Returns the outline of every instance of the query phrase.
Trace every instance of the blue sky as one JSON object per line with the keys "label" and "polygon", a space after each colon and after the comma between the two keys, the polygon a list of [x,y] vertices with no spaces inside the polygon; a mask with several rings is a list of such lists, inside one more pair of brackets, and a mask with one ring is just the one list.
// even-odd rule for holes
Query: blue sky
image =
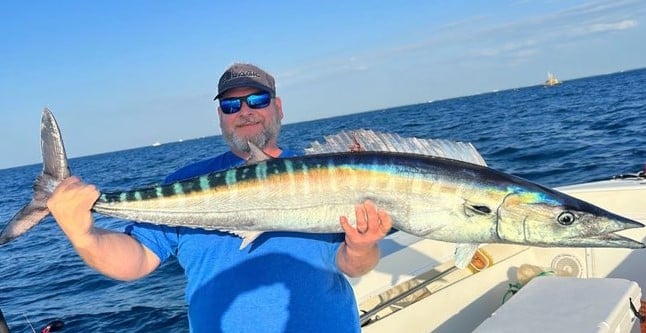
{"label": "blue sky", "polygon": [[39,124],[42,107],[49,107],[59,119],[69,156],[73,157],[219,134],[214,96],[220,73],[234,61],[253,62],[276,76],[278,93],[283,99],[285,122],[289,123],[505,89],[541,84],[550,70],[564,80],[646,67],[646,2],[642,0],[548,1],[317,1],[50,1],[9,0],[0,2],[0,120],[2,131],[0,168],[40,162]]}

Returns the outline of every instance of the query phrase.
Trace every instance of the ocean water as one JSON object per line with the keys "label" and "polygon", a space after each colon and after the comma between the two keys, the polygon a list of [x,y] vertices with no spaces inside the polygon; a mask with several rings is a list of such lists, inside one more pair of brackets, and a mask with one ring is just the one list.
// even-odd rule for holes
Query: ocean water
{"label": "ocean water", "polygon": [[[284,125],[280,145],[300,150],[313,141],[346,129],[364,128],[424,138],[438,138],[472,142],[491,167],[551,187],[609,178],[615,175],[640,171],[646,162],[646,69],[572,80],[555,87],[534,86],[360,113],[344,116]],[[64,332],[187,332],[188,327],[184,294],[183,271],[173,259],[148,277],[138,281],[125,283],[108,279],[88,268],[75,253],[54,221],[48,219],[20,238],[0,249],[0,308],[13,332],[32,332],[32,325],[36,331],[57,317],[65,322]],[[159,182],[164,176],[182,165],[223,152],[226,148],[218,136],[77,158],[69,160],[73,173],[105,190],[125,189]],[[30,199],[33,180],[40,173],[40,164],[0,170],[0,227]],[[97,215],[97,225],[109,228],[122,228],[125,222]],[[300,112],[290,109],[287,100],[285,112]]]}

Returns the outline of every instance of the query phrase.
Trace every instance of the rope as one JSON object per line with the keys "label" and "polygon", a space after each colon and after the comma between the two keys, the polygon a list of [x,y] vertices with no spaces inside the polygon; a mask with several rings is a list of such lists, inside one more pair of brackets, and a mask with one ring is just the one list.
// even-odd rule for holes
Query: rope
{"label": "rope", "polygon": [[[503,295],[501,304],[504,304],[509,298],[515,294],[523,287],[523,283],[517,282],[519,283],[509,283],[506,293]],[[551,270],[546,270],[548,271],[542,271],[534,277],[549,276],[555,275],[555,272]]]}

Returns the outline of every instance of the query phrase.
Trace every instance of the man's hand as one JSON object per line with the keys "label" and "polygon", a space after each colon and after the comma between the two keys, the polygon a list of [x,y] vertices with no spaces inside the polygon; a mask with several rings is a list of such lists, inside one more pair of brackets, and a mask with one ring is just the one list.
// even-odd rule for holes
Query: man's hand
{"label": "man's hand", "polygon": [[93,219],[91,209],[94,203],[98,198],[100,194],[94,185],[87,184],[81,181],[78,177],[72,176],[62,181],[58,186],[47,203],[48,208],[55,219],[63,231],[74,245],[83,247],[83,244],[88,242],[93,228]]}
{"label": "man's hand", "polygon": [[357,251],[364,251],[376,246],[378,241],[385,237],[392,227],[392,222],[389,215],[385,211],[378,209],[372,201],[368,200],[362,204],[355,205],[356,223],[356,227],[352,227],[349,223],[347,217],[341,215],[340,221],[345,234],[345,241],[350,250]]}
{"label": "man's hand", "polygon": [[341,247],[337,255],[337,263],[341,271],[352,277],[360,276],[366,273],[376,266],[379,260],[380,254],[378,242],[386,236],[392,227],[392,221],[388,213],[384,210],[378,209],[372,201],[368,200],[362,204],[355,205],[356,227],[352,227],[345,216],[340,216],[340,222],[345,234],[345,242]]}

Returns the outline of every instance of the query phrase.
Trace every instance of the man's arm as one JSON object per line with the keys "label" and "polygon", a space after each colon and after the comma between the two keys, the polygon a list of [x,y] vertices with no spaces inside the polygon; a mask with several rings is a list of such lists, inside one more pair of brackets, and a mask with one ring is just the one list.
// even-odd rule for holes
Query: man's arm
{"label": "man's arm", "polygon": [[60,183],[47,203],[48,208],[67,237],[77,252],[90,267],[109,277],[120,280],[132,280],[140,278],[150,273],[161,263],[156,255],[133,238],[125,234],[95,227],[91,209],[100,194],[95,186],[84,183],[77,177],[70,177]]}
{"label": "man's arm", "polygon": [[357,277],[365,274],[374,268],[380,260],[380,251],[378,245],[378,241],[385,237],[392,227],[392,222],[388,213],[377,208],[373,202],[368,200],[365,203],[356,205],[355,209],[356,219],[356,228],[351,227],[346,216],[340,216],[340,222],[345,234],[345,241],[340,247],[337,253],[337,266],[344,273],[351,277]]}

